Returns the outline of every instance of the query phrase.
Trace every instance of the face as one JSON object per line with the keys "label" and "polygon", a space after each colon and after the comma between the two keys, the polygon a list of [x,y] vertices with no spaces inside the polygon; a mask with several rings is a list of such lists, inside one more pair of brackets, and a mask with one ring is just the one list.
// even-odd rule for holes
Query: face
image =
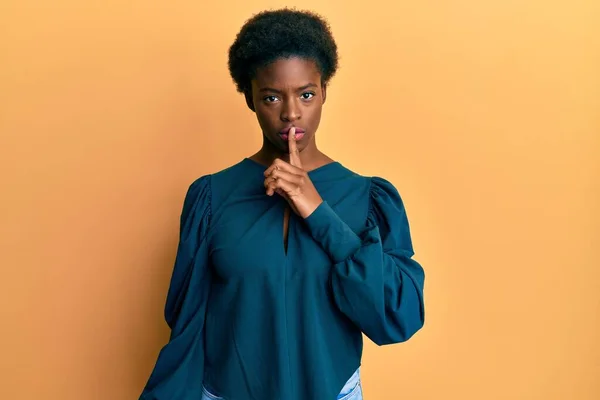
{"label": "face", "polygon": [[296,127],[296,139],[300,151],[314,144],[314,136],[320,123],[322,107],[326,96],[326,90],[321,81],[321,75],[315,62],[300,58],[280,59],[269,65],[258,70],[256,76],[252,81],[252,93],[246,95],[248,105],[256,114],[264,136],[278,151],[284,152],[288,151],[288,140],[287,133],[290,127]]}

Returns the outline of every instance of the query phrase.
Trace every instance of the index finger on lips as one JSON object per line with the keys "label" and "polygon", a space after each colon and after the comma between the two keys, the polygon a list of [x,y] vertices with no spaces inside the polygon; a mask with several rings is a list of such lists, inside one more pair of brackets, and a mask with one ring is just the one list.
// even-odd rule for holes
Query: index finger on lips
{"label": "index finger on lips", "polygon": [[293,127],[289,130],[288,135],[289,152],[290,160],[290,165],[301,168],[302,167],[299,151],[297,146],[296,137],[296,129],[297,128]]}

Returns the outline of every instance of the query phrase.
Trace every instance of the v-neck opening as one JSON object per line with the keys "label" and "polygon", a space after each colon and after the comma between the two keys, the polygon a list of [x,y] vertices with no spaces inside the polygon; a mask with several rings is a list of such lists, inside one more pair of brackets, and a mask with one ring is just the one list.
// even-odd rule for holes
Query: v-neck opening
{"label": "v-neck opening", "polygon": [[292,217],[292,211],[290,206],[286,205],[284,209],[283,216],[283,236],[282,234],[283,241],[282,246],[283,244],[283,249],[284,257],[288,258],[287,257],[289,253],[290,232],[290,228]]}

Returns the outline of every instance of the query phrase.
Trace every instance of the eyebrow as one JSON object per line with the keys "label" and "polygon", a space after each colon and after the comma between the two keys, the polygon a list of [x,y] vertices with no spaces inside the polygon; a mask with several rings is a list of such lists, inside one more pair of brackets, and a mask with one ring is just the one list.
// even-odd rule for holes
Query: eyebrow
{"label": "eyebrow", "polygon": [[[318,85],[313,83],[309,83],[297,89],[297,91],[301,91],[305,90],[309,88],[318,88]],[[263,92],[269,92],[280,93],[282,92],[278,90],[273,88],[267,87],[263,88],[262,88],[258,91]]]}

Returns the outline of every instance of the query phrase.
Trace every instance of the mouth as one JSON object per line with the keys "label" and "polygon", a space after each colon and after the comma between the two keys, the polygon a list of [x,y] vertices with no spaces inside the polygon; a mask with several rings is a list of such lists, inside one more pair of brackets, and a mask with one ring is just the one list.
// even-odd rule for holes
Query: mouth
{"label": "mouth", "polygon": [[[279,134],[282,139],[287,141],[289,138],[289,132],[292,127],[288,127],[283,129],[279,132]],[[304,129],[297,127],[295,127],[295,137],[297,141],[301,140],[305,134],[305,133]]]}

